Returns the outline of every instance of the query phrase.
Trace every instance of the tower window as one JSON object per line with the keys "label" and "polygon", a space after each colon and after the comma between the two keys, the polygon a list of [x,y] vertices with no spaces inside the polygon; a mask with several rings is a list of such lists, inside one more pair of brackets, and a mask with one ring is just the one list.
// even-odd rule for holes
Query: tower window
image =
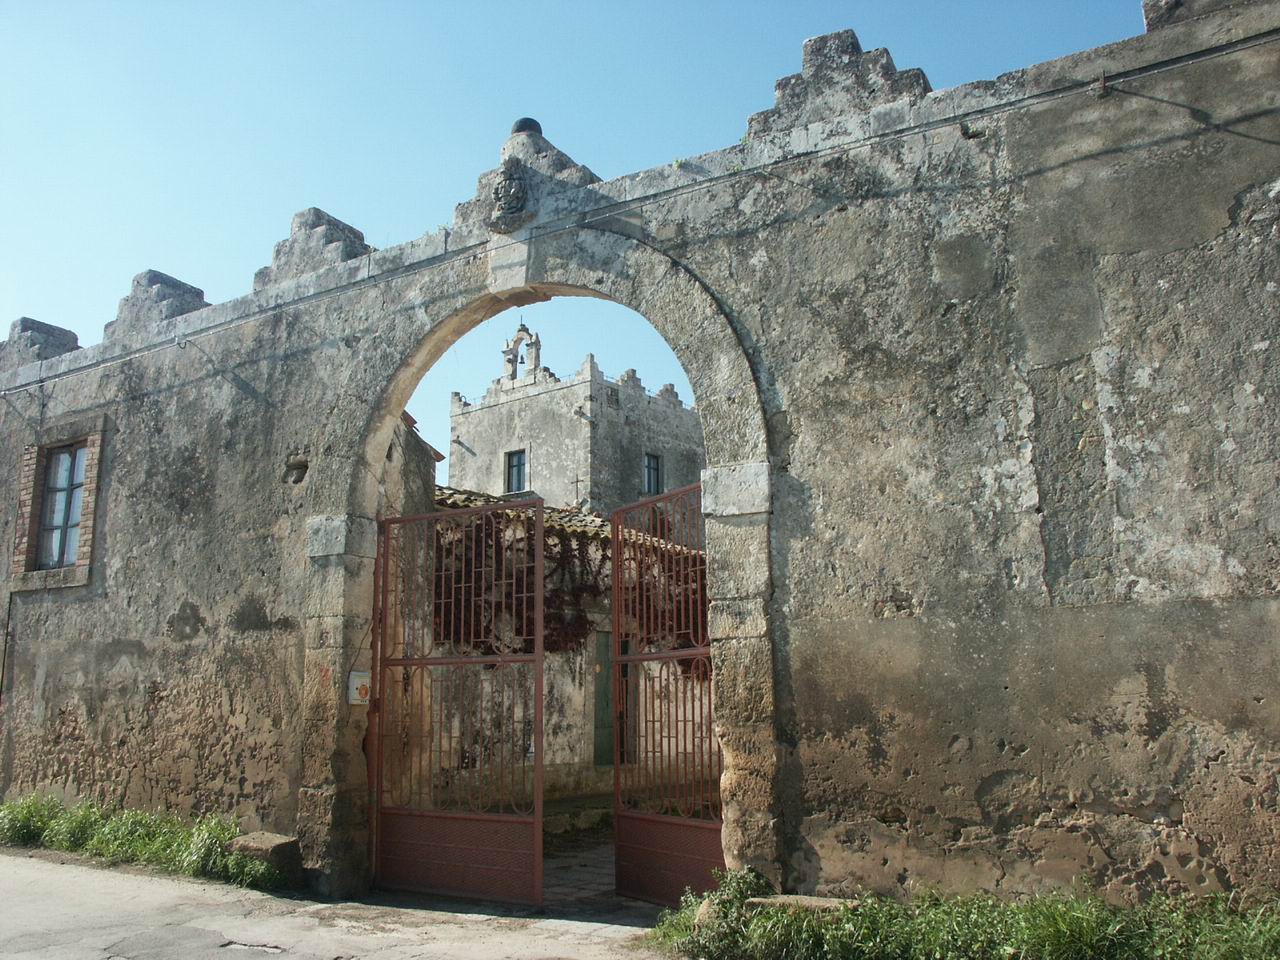
{"label": "tower window", "polygon": [[505,457],[505,493],[518,492],[526,489],[526,454],[524,450],[506,452]]}
{"label": "tower window", "polygon": [[663,493],[662,459],[660,455],[646,453],[644,463],[644,493],[649,496]]}
{"label": "tower window", "polygon": [[23,452],[18,482],[18,517],[9,584],[13,591],[41,590],[88,585],[93,548],[99,465],[105,419],[100,416],[57,421],[40,430]]}
{"label": "tower window", "polygon": [[47,454],[45,483],[41,499],[41,517],[36,562],[36,569],[51,569],[75,565],[77,560],[84,493],[87,446],[83,441],[72,445],[49,450]]}

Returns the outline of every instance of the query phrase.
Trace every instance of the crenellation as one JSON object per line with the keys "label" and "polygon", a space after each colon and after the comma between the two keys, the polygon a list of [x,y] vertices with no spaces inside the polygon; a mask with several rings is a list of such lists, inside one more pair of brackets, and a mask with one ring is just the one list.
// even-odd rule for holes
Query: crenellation
{"label": "crenellation", "polygon": [[683,406],[683,402],[679,396],[678,392],[673,383],[664,383],[656,395],[657,398],[679,406]]}
{"label": "crenellation", "polygon": [[271,265],[260,269],[254,276],[253,290],[257,291],[269,286],[373,253],[375,248],[365,243],[363,232],[316,207],[311,207],[297,213],[292,217],[290,236],[275,245]]}
{"label": "crenellation", "polygon": [[901,100],[914,104],[923,99],[932,89],[924,72],[919,69],[898,70],[888,50],[881,48],[864,52],[854,31],[847,30],[806,40],[803,50],[801,73],[781,78],[776,82],[776,106],[750,117],[748,135],[752,138],[850,114],[870,111],[873,107]]}
{"label": "crenellation", "polygon": [[77,336],[73,331],[38,321],[29,317],[20,317],[11,324],[7,340],[0,342],[0,370],[10,370],[32,363],[38,363],[80,349]]}
{"label": "crenellation", "polygon": [[802,46],[802,77],[806,80],[823,79],[832,72],[856,69],[864,51],[856,34],[851,28],[807,39]]}
{"label": "crenellation", "polygon": [[1180,22],[1207,15],[1231,7],[1242,6],[1256,1],[1254,0],[1142,0],[1144,21],[1148,32]]}
{"label": "crenellation", "polygon": [[137,274],[133,279],[130,293],[120,301],[115,321],[107,324],[104,330],[104,341],[140,334],[146,337],[167,321],[210,306],[205,299],[203,290],[156,270],[150,269]]}

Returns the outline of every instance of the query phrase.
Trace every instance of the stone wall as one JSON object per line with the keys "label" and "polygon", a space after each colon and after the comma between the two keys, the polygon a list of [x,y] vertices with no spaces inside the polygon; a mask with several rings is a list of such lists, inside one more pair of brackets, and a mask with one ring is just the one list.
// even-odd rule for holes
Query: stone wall
{"label": "stone wall", "polygon": [[[1274,889],[1280,879],[1276,769],[1280,753],[1277,436],[1280,185],[1280,2],[1203,3],[1139,38],[944,92],[844,33],[809,43],[800,73],[740,145],[603,183],[523,122],[449,229],[379,252],[312,213],[251,295],[223,304],[142,315],[103,344],[0,370],[0,476],[16,478],[23,448],[86,415],[105,421],[93,562],[87,586],[0,593],[6,624],[0,786],[10,793],[36,787],[235,812],[247,823],[299,834],[318,886],[337,893],[367,881],[364,709],[345,705],[345,673],[368,644],[373,538],[387,447],[419,377],[464,332],[504,309],[561,295],[603,296],[642,312],[666,338],[690,377],[706,441],[705,504],[728,862],[756,866],[789,890],[837,894],[854,888],[1030,891],[1085,878],[1118,897],[1152,889]],[[0,517],[0,570],[10,569],[18,491],[9,480]]]}
{"label": "stone wall", "polygon": [[593,391],[592,416],[592,465],[591,507],[606,515],[612,511],[651,495],[644,488],[646,453],[660,457],[661,493],[698,482],[705,460],[701,426],[696,410],[685,406],[671,384],[665,384],[655,393],[649,393],[633,368],[623,373],[616,382],[602,380]]}
{"label": "stone wall", "polygon": [[590,375],[562,381],[545,368],[538,368],[515,380],[496,379],[482,399],[470,404],[455,392],[452,398],[450,416],[449,483],[455,488],[493,495],[506,494],[506,453],[521,450],[525,455],[525,479],[527,496],[540,496],[553,506],[576,505],[587,493],[591,454],[589,413],[591,393]]}

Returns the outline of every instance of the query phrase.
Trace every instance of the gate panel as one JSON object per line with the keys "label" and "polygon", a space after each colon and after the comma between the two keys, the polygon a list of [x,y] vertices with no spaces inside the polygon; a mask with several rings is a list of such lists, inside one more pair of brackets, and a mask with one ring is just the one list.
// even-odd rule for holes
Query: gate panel
{"label": "gate panel", "polygon": [[719,782],[723,759],[714,729],[710,648],[707,635],[706,554],[699,485],[693,485],[619,509],[612,517],[615,724],[615,812],[617,889],[620,894],[674,906],[687,886],[701,893],[713,885],[713,869],[723,869]]}
{"label": "gate panel", "polygon": [[536,904],[542,901],[543,502],[532,501],[382,520],[379,540],[373,720],[375,771],[374,873],[377,884],[390,888]]}

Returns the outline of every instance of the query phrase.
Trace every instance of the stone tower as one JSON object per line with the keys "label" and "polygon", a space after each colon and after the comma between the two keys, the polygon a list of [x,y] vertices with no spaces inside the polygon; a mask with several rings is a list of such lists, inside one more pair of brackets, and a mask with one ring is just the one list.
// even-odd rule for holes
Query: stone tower
{"label": "stone tower", "polygon": [[698,481],[705,462],[701,425],[696,410],[684,404],[671,383],[654,393],[647,392],[634,368],[614,380],[605,376],[589,353],[574,376],[563,381],[541,363],[541,338],[522,324],[503,348],[503,375],[493,381],[481,400],[468,403],[458,392],[452,393],[449,486],[489,494],[537,494],[552,506],[577,506],[605,513],[636,500]]}

